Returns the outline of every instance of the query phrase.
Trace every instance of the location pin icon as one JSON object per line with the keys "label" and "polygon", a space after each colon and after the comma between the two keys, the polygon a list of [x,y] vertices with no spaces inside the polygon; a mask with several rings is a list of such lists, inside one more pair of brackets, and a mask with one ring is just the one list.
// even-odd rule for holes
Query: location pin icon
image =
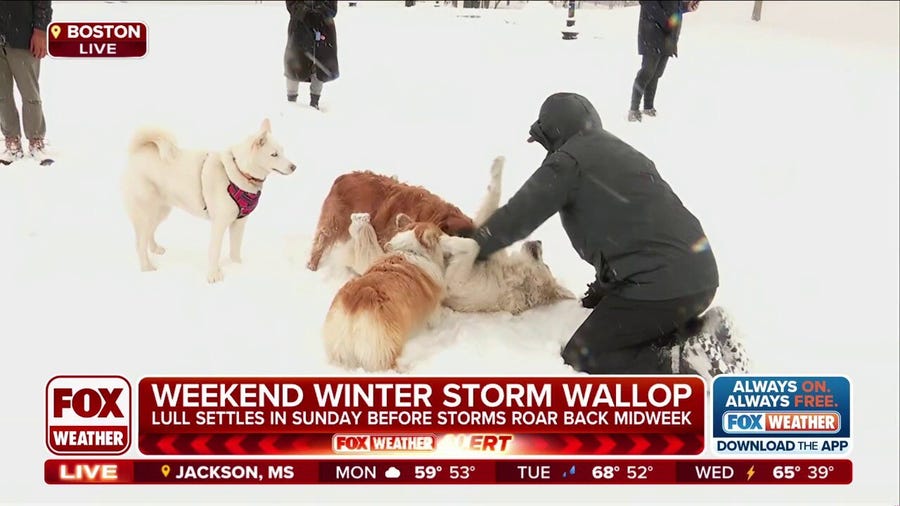
{"label": "location pin icon", "polygon": [[170,471],[170,466],[168,465],[164,465],[161,467],[161,471],[164,477],[166,477],[169,475]]}
{"label": "location pin icon", "polygon": [[55,40],[59,35],[61,31],[61,29],[59,25],[53,25],[50,30],[51,34]]}

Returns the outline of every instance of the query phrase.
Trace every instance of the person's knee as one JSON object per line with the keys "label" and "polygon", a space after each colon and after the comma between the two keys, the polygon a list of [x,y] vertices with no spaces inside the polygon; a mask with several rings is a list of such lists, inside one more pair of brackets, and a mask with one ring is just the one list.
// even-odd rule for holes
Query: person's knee
{"label": "person's knee", "polygon": [[591,374],[599,374],[597,361],[590,348],[584,341],[575,335],[562,350],[561,355],[565,364],[571,367],[576,371]]}

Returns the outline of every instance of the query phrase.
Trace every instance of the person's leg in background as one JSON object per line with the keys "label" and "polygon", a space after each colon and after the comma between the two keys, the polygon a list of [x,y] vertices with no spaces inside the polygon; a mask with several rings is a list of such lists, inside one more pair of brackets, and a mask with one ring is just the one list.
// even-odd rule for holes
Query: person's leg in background
{"label": "person's leg in background", "polygon": [[637,73],[633,83],[631,101],[628,118],[629,121],[641,121],[641,114],[639,109],[641,100],[644,96],[647,86],[656,75],[658,66],[664,57],[657,53],[643,55],[642,60],[641,67]]}
{"label": "person's leg in background", "polygon": [[[713,349],[705,362],[695,359],[690,368],[695,370],[687,371],[678,363],[673,368],[673,359],[670,353],[664,353],[662,348],[678,331],[682,331],[711,304],[716,291],[712,291],[678,299],[661,301],[641,301],[629,300],[610,295],[603,297],[585,321],[573,335],[562,352],[565,363],[578,371],[593,374],[670,374],[674,372],[684,374],[694,373],[709,377],[720,374],[723,367]],[[686,352],[692,348],[687,345]],[[680,362],[680,356],[674,359]]]}
{"label": "person's leg in background", "polygon": [[23,49],[6,48],[6,58],[22,99],[22,120],[25,134],[29,142],[29,150],[31,155],[37,157],[42,156],[45,150],[46,123],[43,111],[39,85],[40,71],[40,59],[36,58],[29,50]]}
{"label": "person's leg in background", "polygon": [[13,92],[14,76],[8,54],[8,48],[2,47],[0,51],[0,128],[5,139],[5,150],[0,157],[0,163],[9,164],[23,156],[21,142],[21,132],[20,119]]}
{"label": "person's leg in background", "polygon": [[311,73],[310,90],[310,106],[319,109],[319,100],[322,93],[323,87],[323,83],[318,77],[316,72]]}
{"label": "person's leg in background", "polygon": [[644,108],[641,114],[655,117],[657,112],[654,106],[655,97],[659,80],[663,76],[667,63],[670,58],[663,56],[660,60],[656,67],[655,73],[645,87],[643,98],[644,102]]}
{"label": "person's leg in background", "polygon": [[296,102],[298,96],[299,86],[299,82],[286,76],[286,86],[287,98],[289,102]]}

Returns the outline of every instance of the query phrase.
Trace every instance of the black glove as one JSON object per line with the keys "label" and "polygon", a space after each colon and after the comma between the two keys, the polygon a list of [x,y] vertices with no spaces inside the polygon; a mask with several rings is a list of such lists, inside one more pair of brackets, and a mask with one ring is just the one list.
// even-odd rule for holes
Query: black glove
{"label": "black glove", "polygon": [[581,299],[581,303],[584,308],[592,309],[596,307],[602,299],[604,295],[602,292],[596,289],[597,281],[595,281],[587,285],[588,289],[585,293],[584,297]]}

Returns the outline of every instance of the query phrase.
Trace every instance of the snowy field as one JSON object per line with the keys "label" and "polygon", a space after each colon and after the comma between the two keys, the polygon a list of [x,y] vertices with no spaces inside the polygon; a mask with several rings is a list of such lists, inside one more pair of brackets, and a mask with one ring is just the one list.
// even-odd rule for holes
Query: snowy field
{"label": "snowy field", "polygon": [[[48,169],[28,160],[0,169],[5,224],[0,229],[0,284],[3,288],[2,427],[7,440],[0,470],[0,501],[274,500],[418,502],[421,495],[383,488],[54,488],[42,484],[44,384],[55,374],[122,374],[134,380],[146,375],[329,375],[345,373],[326,364],[318,330],[341,279],[304,269],[320,204],[336,175],[368,168],[424,186],[472,213],[479,203],[494,155],[506,155],[504,201],[543,160],[542,147],[524,142],[543,98],[556,91],[579,91],[594,102],[607,128],[647,154],[706,229],[719,262],[722,284],[716,302],[732,313],[760,373],[848,374],[854,382],[854,485],[844,488],[741,488],[743,500],[898,501],[898,2],[765,2],[762,23],[750,22],[752,2],[705,2],[685,19],[678,59],[670,62],[657,93],[659,116],[634,125],[625,121],[631,83],[640,62],[636,50],[637,8],[580,10],[577,41],[560,40],[565,11],[539,4],[516,10],[479,11],[480,18],[459,18],[460,10],[423,5],[409,10],[394,2],[350,8],[342,1],[337,21],[342,78],[325,86],[322,112],[285,101],[281,66],[287,20],[283,2],[229,5],[55,2],[55,21],[146,21],[149,27],[150,55],[134,61],[43,60],[41,80],[50,141],[59,161]],[[208,286],[204,270],[209,225],[176,210],[157,236],[168,251],[154,273],[140,273],[118,188],[129,138],[136,127],[153,123],[170,129],[187,145],[220,150],[253,132],[265,116],[299,168],[291,177],[272,176],[246,231],[243,265],[225,264],[225,283]],[[416,375],[571,375],[557,352],[588,312],[573,302],[514,316],[448,314],[441,328],[415,338],[405,353]],[[733,487],[568,488],[562,500],[559,487],[428,490],[429,496],[449,499],[561,501],[678,500],[688,503],[717,502]],[[556,217],[533,234],[543,241],[546,261],[570,289],[580,294],[593,274],[570,247]]]}

